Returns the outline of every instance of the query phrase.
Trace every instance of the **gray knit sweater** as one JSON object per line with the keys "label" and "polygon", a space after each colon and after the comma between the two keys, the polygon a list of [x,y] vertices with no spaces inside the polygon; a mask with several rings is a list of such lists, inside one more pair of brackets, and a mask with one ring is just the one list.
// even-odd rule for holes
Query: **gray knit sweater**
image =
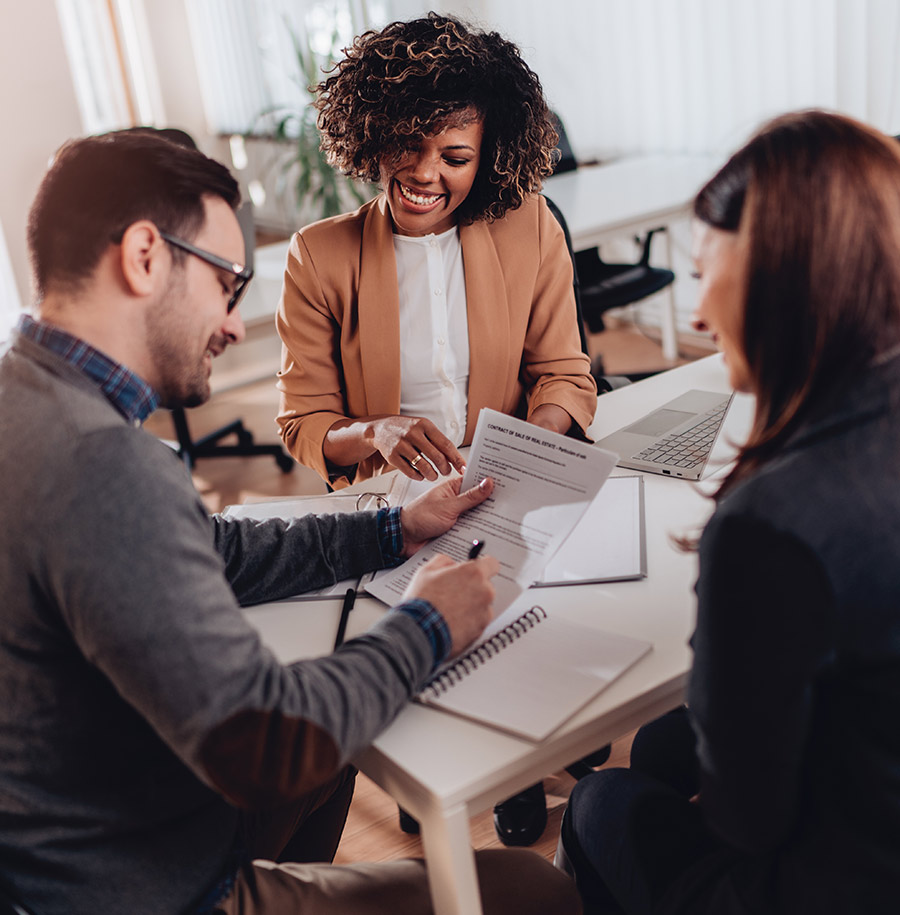
{"label": "gray knit sweater", "polygon": [[383,565],[374,514],[307,517],[291,522],[229,522],[208,516],[183,466],[168,447],[126,421],[91,382],[57,356],[19,337],[0,363],[0,640],[0,877],[40,913],[161,913],[189,911],[224,866],[236,829],[237,807],[271,806],[325,781],[381,731],[425,680],[434,661],[428,641],[411,616],[393,611],[366,636],[349,642],[331,657],[282,667],[262,644],[238,607],[335,582]]}

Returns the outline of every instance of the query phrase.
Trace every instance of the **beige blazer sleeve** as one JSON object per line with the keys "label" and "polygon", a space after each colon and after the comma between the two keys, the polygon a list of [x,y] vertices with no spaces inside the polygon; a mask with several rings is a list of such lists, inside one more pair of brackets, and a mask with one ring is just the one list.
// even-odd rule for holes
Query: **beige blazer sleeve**
{"label": "beige blazer sleeve", "polygon": [[[338,487],[381,473],[385,466],[379,454],[342,473],[327,465],[321,449],[328,429],[341,418],[399,413],[400,401],[399,307],[391,222],[384,197],[378,197],[355,213],[307,226],[293,237],[276,322],[284,346],[278,384],[282,399],[278,422],[285,445],[295,458]],[[464,444],[471,442],[480,409],[486,407],[527,418],[541,403],[555,403],[567,411],[583,432],[590,425],[596,404],[596,387],[589,371],[589,360],[581,351],[575,312],[571,264],[560,227],[539,196],[496,222],[461,227],[469,326],[470,364],[467,425]]]}

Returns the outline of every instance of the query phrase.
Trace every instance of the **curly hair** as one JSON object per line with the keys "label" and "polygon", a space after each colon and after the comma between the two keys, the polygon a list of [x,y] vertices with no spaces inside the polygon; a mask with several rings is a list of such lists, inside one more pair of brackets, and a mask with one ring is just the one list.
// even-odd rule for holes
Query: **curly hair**
{"label": "curly hair", "polygon": [[482,119],[484,130],[480,165],[473,186],[459,210],[461,221],[494,220],[521,205],[527,195],[540,190],[542,179],[552,173],[558,137],[537,76],[522,59],[518,48],[496,32],[475,32],[459,20],[431,13],[420,19],[393,22],[380,31],[369,31],[356,38],[329,77],[315,87],[322,146],[330,163],[346,175],[377,184],[382,162],[398,161],[425,136],[434,135],[473,108]]}

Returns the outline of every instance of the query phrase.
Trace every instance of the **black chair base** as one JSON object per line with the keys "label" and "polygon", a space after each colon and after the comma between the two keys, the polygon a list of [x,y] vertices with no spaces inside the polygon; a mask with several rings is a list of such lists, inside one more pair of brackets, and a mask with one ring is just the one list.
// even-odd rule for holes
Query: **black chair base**
{"label": "black chair base", "polygon": [[[197,440],[192,440],[185,411],[182,407],[172,410],[172,417],[178,443],[178,454],[190,470],[199,458],[272,456],[283,473],[288,473],[296,466],[293,458],[278,444],[256,444],[252,434],[244,425],[241,420],[236,420]],[[227,445],[220,444],[220,440],[235,435],[237,444]]]}

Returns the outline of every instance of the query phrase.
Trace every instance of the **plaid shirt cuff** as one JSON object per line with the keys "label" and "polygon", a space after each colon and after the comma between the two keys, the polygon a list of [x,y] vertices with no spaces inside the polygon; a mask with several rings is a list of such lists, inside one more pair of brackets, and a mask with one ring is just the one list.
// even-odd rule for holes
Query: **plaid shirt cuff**
{"label": "plaid shirt cuff", "polygon": [[433,670],[449,655],[451,640],[449,629],[443,617],[439,612],[429,601],[419,598],[415,598],[397,605],[394,609],[411,617],[416,621],[428,639],[432,649],[434,660]]}
{"label": "plaid shirt cuff", "polygon": [[[435,669],[449,654],[451,643],[449,628],[440,612],[427,600],[416,598],[397,605],[396,610],[412,617],[420,627],[426,636],[432,649]],[[378,535],[383,556],[388,567],[397,565],[405,559],[402,554],[403,541],[400,517],[400,506],[378,510],[377,515]]]}
{"label": "plaid shirt cuff", "polygon": [[393,567],[398,565],[406,558],[402,556],[403,546],[403,540],[400,516],[401,511],[400,507],[378,509],[377,515],[378,535],[381,550],[387,567]]}

